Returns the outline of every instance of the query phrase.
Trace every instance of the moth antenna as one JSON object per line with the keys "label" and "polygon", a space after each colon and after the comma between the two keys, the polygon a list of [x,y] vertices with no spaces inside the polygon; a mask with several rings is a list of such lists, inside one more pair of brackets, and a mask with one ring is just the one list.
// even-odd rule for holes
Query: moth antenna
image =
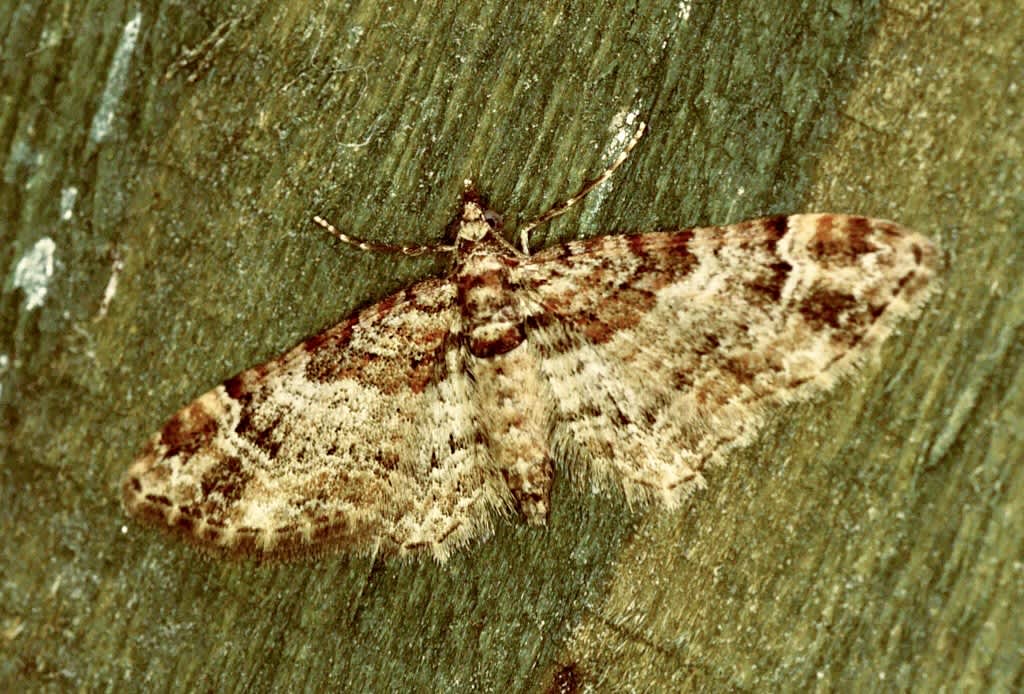
{"label": "moth antenna", "polygon": [[317,214],[312,220],[329,233],[345,243],[356,247],[362,250],[387,253],[396,253],[411,256],[416,256],[431,253],[451,253],[455,251],[454,246],[440,244],[436,245],[402,245],[371,243],[350,236],[342,232]]}
{"label": "moth antenna", "polygon": [[561,215],[609,178],[621,166],[638,143],[646,129],[646,125],[642,120],[638,125],[634,134],[623,150],[608,168],[595,178],[585,182],[578,192],[569,198],[552,206],[549,210],[525,225],[520,230],[520,240],[523,252],[529,255],[529,232],[541,224],[545,223]]}

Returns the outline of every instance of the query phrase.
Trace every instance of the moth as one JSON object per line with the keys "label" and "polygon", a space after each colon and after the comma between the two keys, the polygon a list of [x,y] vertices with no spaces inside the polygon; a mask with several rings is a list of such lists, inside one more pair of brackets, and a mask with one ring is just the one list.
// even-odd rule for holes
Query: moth
{"label": "moth", "polygon": [[[705,483],[703,472],[753,440],[772,408],[829,389],[873,352],[901,320],[917,313],[930,292],[939,262],[936,248],[924,237],[892,222],[840,214],[776,216],[725,226],[589,238],[528,253],[528,230],[568,209],[615,170],[638,140],[642,127],[613,165],[574,196],[521,230],[521,249],[511,244],[474,192],[465,194],[452,245],[425,249],[450,255],[450,270],[375,303],[265,364],[243,371],[181,409],[149,440],[122,480],[123,503],[130,515],[217,553],[265,559],[299,557],[342,548],[381,556],[426,554],[444,562],[454,550],[491,533],[496,517],[515,515],[533,525],[545,524],[555,477],[561,473],[595,491],[623,493],[631,504],[672,508]],[[352,239],[317,217],[316,221],[342,239],[366,249],[381,247]]]}

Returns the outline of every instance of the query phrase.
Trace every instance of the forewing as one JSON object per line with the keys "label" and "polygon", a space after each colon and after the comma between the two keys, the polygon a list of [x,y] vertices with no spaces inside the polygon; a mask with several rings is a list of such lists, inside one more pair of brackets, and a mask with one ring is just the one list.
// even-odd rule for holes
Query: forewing
{"label": "forewing", "polygon": [[888,222],[841,215],[801,215],[756,220],[736,225],[630,236],[607,236],[551,248],[532,257],[522,268],[520,282],[532,305],[528,329],[529,344],[538,351],[553,401],[552,442],[557,455],[597,487],[621,486],[630,500],[657,498],[671,506],[702,481],[701,471],[734,447],[750,442],[771,405],[797,400],[830,386],[887,336],[899,318],[916,310],[926,297],[938,258],[934,247],[921,236]]}
{"label": "forewing", "polygon": [[200,545],[224,553],[268,558],[317,552],[332,544],[386,554],[427,549],[442,560],[454,548],[490,530],[491,510],[507,504],[507,492],[487,458],[474,423],[470,386],[461,367],[462,350],[449,335],[458,316],[455,287],[446,280],[429,280],[375,304],[346,321],[298,345],[278,359],[239,374],[182,409],[150,440],[122,483],[125,507],[134,515],[175,532]]}

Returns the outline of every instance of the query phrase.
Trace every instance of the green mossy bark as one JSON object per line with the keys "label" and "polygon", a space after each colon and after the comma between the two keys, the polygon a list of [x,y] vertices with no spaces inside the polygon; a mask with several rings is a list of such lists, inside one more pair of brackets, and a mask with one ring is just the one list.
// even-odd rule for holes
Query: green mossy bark
{"label": "green mossy bark", "polygon": [[[1024,601],[1024,381],[1024,228],[1020,16],[1017,3],[837,2],[670,2],[620,6],[479,1],[475,3],[207,4],[201,12],[176,4],[12,2],[2,6],[0,254],[6,272],[0,308],[0,493],[0,686],[6,690],[537,690],[572,680],[599,690],[1020,689],[1024,628],[1014,609]],[[678,513],[645,513],[559,482],[547,530],[499,522],[495,536],[442,566],[345,556],[270,567],[215,562],[128,521],[119,507],[117,481],[139,444],[174,410],[218,381],[278,353],[370,301],[443,269],[435,260],[372,255],[339,245],[308,223],[318,213],[367,240],[421,242],[438,239],[456,210],[463,179],[472,178],[512,229],[601,170],[621,117],[634,110],[649,123],[649,133],[614,180],[574,213],[536,231],[537,246],[579,236],[725,222],[776,212],[831,209],[899,219],[942,244],[948,263],[940,295],[861,374],[814,403],[783,409],[758,443],[709,476],[709,487]],[[43,308],[29,311],[12,278],[19,260],[43,236],[56,242],[55,269]],[[124,264],[108,311],[99,310],[116,257]],[[136,15],[141,28],[132,51],[117,51]],[[109,132],[97,120],[112,107]]]}

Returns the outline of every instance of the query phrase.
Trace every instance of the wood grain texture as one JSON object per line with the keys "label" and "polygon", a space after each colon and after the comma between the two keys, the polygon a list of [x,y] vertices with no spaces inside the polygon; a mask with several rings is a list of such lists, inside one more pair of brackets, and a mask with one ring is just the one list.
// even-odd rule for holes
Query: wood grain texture
{"label": "wood grain texture", "polygon": [[[450,7],[361,2],[325,11],[322,4],[206,5],[203,10],[124,4],[7,3],[0,11],[5,47],[1,250],[7,271],[43,234],[55,239],[57,269],[42,309],[25,312],[22,294],[5,283],[0,315],[2,445],[0,683],[7,689],[375,689],[544,690],[569,663],[579,687],[693,689],[1013,688],[1020,685],[1022,513],[1024,307],[1021,158],[1020,19],[1016,4],[838,3],[645,3],[641,9],[483,2]],[[433,260],[366,255],[325,239],[309,220],[315,213],[371,241],[430,242],[454,215],[463,178],[475,179],[496,208],[530,218],[601,170],[614,117],[640,106],[651,131],[606,190],[538,233],[539,244],[602,233],[720,223],[782,212],[841,208],[899,220],[936,240],[947,253],[946,284],[920,321],[887,344],[877,366],[824,400],[785,409],[743,461],[717,471],[684,510],[639,520],[623,504],[557,487],[548,531],[502,523],[492,541],[442,567],[335,557],[316,564],[267,568],[210,563],[126,525],[118,501],[117,480],[141,439],[197,392],[331,324],[352,310],[441,269]],[[91,120],[102,102],[119,42],[137,10],[142,27],[109,137],[92,140]],[[118,290],[104,319],[95,321],[116,249],[125,263]],[[72,219],[61,218],[60,190],[78,189]]]}

